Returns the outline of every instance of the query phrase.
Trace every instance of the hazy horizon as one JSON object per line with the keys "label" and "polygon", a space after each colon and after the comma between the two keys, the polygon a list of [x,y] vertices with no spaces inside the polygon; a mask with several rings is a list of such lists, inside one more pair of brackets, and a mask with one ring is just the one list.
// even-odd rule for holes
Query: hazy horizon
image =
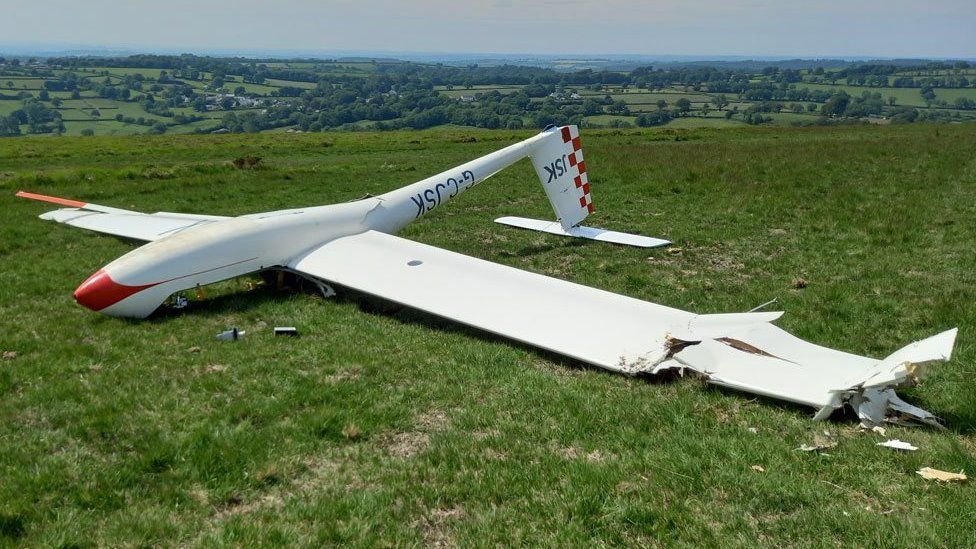
{"label": "hazy horizon", "polygon": [[503,0],[463,6],[443,0],[418,0],[409,4],[387,0],[357,2],[342,0],[321,3],[308,0],[282,0],[271,4],[254,0],[215,0],[205,3],[176,0],[163,4],[137,0],[123,3],[106,0],[92,0],[83,4],[66,0],[33,1],[13,0],[6,12],[13,15],[0,20],[0,48],[12,53],[50,47],[53,52],[80,49],[153,53],[194,52],[227,55],[265,52],[271,54],[299,53],[326,55],[331,53],[443,55],[494,55],[585,56],[636,55],[648,57],[741,58],[845,58],[976,58],[976,38],[968,0],[868,0],[855,5],[839,0],[826,0],[814,5],[793,0],[736,0],[668,0],[651,3],[628,0],[535,0],[519,3]]}

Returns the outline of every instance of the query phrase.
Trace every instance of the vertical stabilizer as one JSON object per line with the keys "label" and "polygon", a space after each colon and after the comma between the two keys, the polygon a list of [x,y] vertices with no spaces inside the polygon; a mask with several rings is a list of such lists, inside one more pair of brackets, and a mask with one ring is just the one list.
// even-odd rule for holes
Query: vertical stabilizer
{"label": "vertical stabilizer", "polygon": [[567,230],[580,224],[593,210],[593,203],[577,126],[565,126],[546,130],[550,135],[539,143],[531,155],[532,162],[559,221],[563,229]]}
{"label": "vertical stabilizer", "polygon": [[556,215],[557,222],[509,216],[498,218],[496,222],[521,228],[565,236],[588,239],[640,247],[656,247],[671,244],[666,240],[580,225],[594,209],[589,181],[577,126],[550,127],[540,134],[541,139],[534,143],[530,157],[537,174]]}

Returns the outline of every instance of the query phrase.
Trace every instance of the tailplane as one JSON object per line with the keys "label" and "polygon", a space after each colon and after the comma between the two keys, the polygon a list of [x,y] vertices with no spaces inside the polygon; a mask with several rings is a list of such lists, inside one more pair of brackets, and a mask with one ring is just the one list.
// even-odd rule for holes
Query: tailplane
{"label": "tailplane", "polygon": [[642,247],[655,247],[671,244],[665,240],[589,227],[580,226],[582,222],[595,209],[580,138],[577,126],[549,127],[544,133],[550,134],[538,143],[529,156],[556,216],[556,222],[516,217],[499,217],[496,222],[521,228],[562,235]]}

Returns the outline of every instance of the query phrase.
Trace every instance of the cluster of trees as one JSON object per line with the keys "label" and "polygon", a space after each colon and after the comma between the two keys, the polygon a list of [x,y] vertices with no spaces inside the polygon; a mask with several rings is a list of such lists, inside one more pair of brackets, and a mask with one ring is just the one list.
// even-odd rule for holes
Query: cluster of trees
{"label": "cluster of trees", "polygon": [[[893,87],[904,88],[922,88],[926,87],[947,88],[959,88],[976,87],[976,79],[972,80],[963,75],[945,75],[941,76],[926,76],[922,77],[902,76],[893,78],[890,85]],[[888,85],[887,83],[882,85]]]}
{"label": "cluster of trees", "polygon": [[48,108],[38,99],[28,99],[23,103],[22,108],[15,110],[9,115],[5,117],[0,117],[0,135],[17,135],[21,134],[20,125],[28,125],[28,133],[49,133],[53,132],[62,133],[65,129],[60,112],[55,109]]}
{"label": "cluster of trees", "polygon": [[12,116],[0,116],[0,136],[13,136],[21,134],[20,124],[20,120]]}

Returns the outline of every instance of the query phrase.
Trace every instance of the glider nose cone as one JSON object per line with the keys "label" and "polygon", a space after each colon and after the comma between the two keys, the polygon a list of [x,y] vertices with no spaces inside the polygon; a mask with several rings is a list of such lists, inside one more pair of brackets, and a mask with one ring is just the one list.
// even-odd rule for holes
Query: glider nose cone
{"label": "glider nose cone", "polygon": [[83,282],[74,292],[74,297],[78,303],[94,311],[100,311],[152,285],[136,286],[128,286],[115,282],[108,273],[101,269]]}
{"label": "glider nose cone", "polygon": [[75,300],[80,304],[92,310],[98,311],[110,305],[119,299],[115,298],[117,292],[115,288],[117,285],[108,274],[103,270],[99,270],[88,278],[75,290],[74,295]]}

